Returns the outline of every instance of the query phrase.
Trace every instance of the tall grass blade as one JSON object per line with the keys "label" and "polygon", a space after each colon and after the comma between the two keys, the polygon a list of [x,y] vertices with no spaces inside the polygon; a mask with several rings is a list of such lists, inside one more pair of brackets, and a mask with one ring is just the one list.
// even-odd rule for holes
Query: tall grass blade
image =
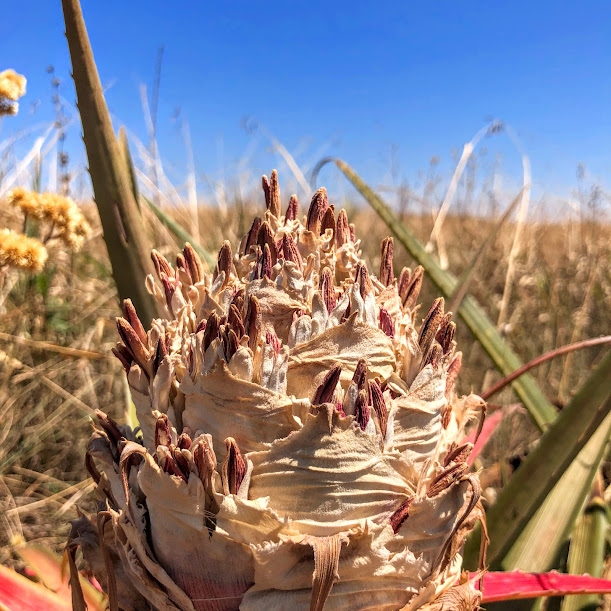
{"label": "tall grass blade", "polygon": [[[457,286],[457,281],[453,275],[442,269],[432,254],[428,253],[425,248],[408,228],[404,226],[384,201],[378,196],[373,191],[348,164],[336,158],[327,158],[320,161],[313,170],[312,181],[314,186],[319,170],[327,163],[333,162],[374,209],[415,260],[424,267],[435,286],[447,297],[453,295]],[[476,301],[470,296],[466,296],[463,300],[458,312],[501,373],[508,375],[522,366],[522,362],[500,335],[496,328]],[[545,429],[556,417],[556,411],[531,376],[525,375],[513,381],[513,388],[541,430]]]}
{"label": "tall grass blade", "polygon": [[[596,491],[599,493],[593,495],[580,518],[571,538],[568,561],[568,571],[573,574],[582,574],[586,573],[594,577],[599,577],[603,574],[605,551],[605,534],[609,526],[602,491]],[[560,611],[594,611],[599,608],[600,597],[594,594],[566,597]]]}
{"label": "tall grass blade", "polygon": [[137,205],[140,209],[139,194],[139,190],[134,167],[133,160],[130,149],[126,131],[124,127],[119,128],[119,147],[123,160],[124,164],[127,169],[130,183],[131,190]]}
{"label": "tall grass blade", "polygon": [[[561,411],[556,420],[543,435],[537,447],[530,453],[509,482],[503,489],[494,505],[487,512],[487,523],[490,542],[486,559],[492,568],[513,568],[521,565],[511,562],[511,567],[505,561],[506,556],[537,512],[544,501],[551,503],[547,499],[555,486],[593,435],[592,445],[601,459],[608,442],[607,432],[611,416],[605,421],[611,409],[611,386],[607,383],[611,376],[611,349],[566,407]],[[559,505],[577,507],[574,520],[582,506],[591,486],[591,479],[587,485],[585,495],[580,499],[577,495],[567,498],[567,489]],[[546,535],[534,530],[527,541],[527,549],[533,548],[537,539],[547,546]],[[464,553],[472,562],[474,554],[473,540]],[[549,530],[550,513],[546,521],[540,520]],[[559,508],[557,503],[553,509],[557,513]],[[595,457],[592,463],[598,464]]]}
{"label": "tall grass blade", "polygon": [[608,442],[611,431],[611,416],[608,416],[565,472],[523,530],[509,552],[502,561],[501,565],[505,570],[518,569],[530,571],[546,571],[557,566],[558,559],[575,525],[583,506],[591,492],[593,480],[608,449]]}
{"label": "tall grass blade", "polygon": [[216,263],[215,258],[206,250],[199,246],[193,237],[159,207],[147,198],[142,197],[152,211],[167,229],[181,242],[189,242],[204,261],[210,270],[214,270]]}
{"label": "tall grass blade", "polygon": [[142,280],[148,273],[155,272],[150,256],[151,247],[138,206],[133,195],[131,182],[111,122],[84,21],[79,0],[62,0],[62,4],[73,73],[92,183],[115,280],[120,297],[132,299],[142,320],[147,322],[161,313],[155,301],[148,293]]}

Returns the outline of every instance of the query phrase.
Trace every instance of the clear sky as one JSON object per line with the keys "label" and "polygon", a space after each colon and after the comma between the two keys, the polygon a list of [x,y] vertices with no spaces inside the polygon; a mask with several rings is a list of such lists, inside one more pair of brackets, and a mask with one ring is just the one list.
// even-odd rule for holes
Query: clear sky
{"label": "clear sky", "polygon": [[[102,82],[109,86],[107,98],[117,126],[122,123],[145,140],[146,133],[139,93],[140,83],[151,88],[158,47],[164,45],[158,117],[158,138],[164,163],[178,175],[186,168],[181,119],[190,124],[197,169],[215,177],[237,173],[240,160],[255,173],[281,165],[264,134],[243,129],[247,116],[276,136],[306,169],[321,155],[336,155],[346,160],[374,184],[404,180],[414,183],[433,155],[440,157],[440,171],[447,180],[453,171],[452,150],[459,150],[491,118],[499,118],[511,125],[531,159],[534,183],[543,192],[566,193],[575,186],[576,165],[583,161],[592,179],[609,186],[611,173],[611,4],[607,1],[530,1],[347,2],[295,1],[168,2],[132,0],[81,0]],[[0,69],[11,67],[28,76],[28,90],[19,118],[3,124],[0,140],[20,128],[52,118],[48,65],[54,64],[65,98],[73,104],[75,96],[69,77],[69,60],[59,0],[24,0],[3,3],[0,27]],[[519,177],[519,156],[505,135],[487,141],[484,164],[501,163],[504,174]],[[68,135],[68,148],[79,154],[79,134],[74,128]],[[37,99],[41,101],[34,115],[28,111]]]}

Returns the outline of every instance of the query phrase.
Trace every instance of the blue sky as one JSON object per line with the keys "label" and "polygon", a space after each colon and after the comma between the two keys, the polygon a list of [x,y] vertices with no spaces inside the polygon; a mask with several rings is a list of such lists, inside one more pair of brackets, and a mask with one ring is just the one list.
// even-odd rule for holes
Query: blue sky
{"label": "blue sky", "polygon": [[[576,165],[583,161],[592,179],[608,186],[611,173],[611,7],[608,2],[473,2],[275,2],[253,1],[172,3],[155,1],[81,0],[102,82],[111,85],[106,96],[117,126],[122,123],[144,140],[146,132],[138,91],[142,82],[151,88],[157,49],[164,45],[158,120],[159,146],[168,171],[179,177],[187,168],[180,120],[190,124],[197,171],[217,178],[236,174],[240,159],[256,174],[281,164],[263,133],[244,130],[244,119],[266,126],[306,168],[321,155],[338,155],[374,184],[405,180],[415,185],[434,154],[440,158],[439,172],[447,180],[453,171],[452,151],[459,150],[491,118],[499,118],[511,125],[531,159],[534,184],[539,193],[567,193],[576,186]],[[0,70],[11,66],[28,77],[28,92],[19,117],[3,124],[0,140],[18,129],[52,118],[48,65],[54,65],[67,101],[75,102],[59,0],[26,0],[6,3],[0,28]],[[520,174],[520,157],[506,136],[497,136],[483,143],[487,152],[481,159],[482,175],[494,166],[516,182]],[[69,132],[67,146],[75,158],[82,157],[77,130]],[[27,111],[36,100],[42,101],[34,116]]]}

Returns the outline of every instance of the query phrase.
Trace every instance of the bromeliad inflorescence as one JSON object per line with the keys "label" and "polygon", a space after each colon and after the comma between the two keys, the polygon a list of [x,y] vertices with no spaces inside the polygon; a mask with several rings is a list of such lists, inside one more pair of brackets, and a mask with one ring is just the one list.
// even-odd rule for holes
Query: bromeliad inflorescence
{"label": "bromeliad inflorescence", "polygon": [[147,332],[128,300],[117,323],[121,340],[114,352],[125,368],[141,431],[137,434],[102,414],[88,448],[87,465],[102,497],[97,521],[82,518],[73,525],[70,546],[79,545],[106,592],[120,609],[232,610],[309,609],[313,610],[477,608],[481,596],[461,575],[461,546],[481,512],[477,476],[466,472],[471,444],[459,445],[462,428],[483,404],[478,397],[457,398],[452,389],[462,361],[454,340],[455,325],[440,298],[434,302],[419,326],[417,301],[423,277],[423,268],[403,269],[397,279],[393,265],[393,240],[382,241],[380,274],[375,278],[361,258],[356,232],[344,210],[336,211],[323,188],[315,193],[306,215],[300,219],[297,197],[293,195],[283,216],[277,172],[263,180],[266,208],[234,250],[228,241],[220,248],[216,268],[209,274],[189,243],[171,265],[159,252],[151,253],[157,274],[146,279],[148,290],[164,308],[165,318],[153,320]]}

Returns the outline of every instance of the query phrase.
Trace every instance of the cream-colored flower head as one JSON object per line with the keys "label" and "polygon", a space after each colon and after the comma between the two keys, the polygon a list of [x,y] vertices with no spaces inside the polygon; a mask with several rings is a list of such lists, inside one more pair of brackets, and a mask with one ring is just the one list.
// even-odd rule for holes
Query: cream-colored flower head
{"label": "cream-colored flower head", "polygon": [[73,250],[77,250],[81,247],[85,237],[90,233],[90,226],[73,200],[53,193],[40,194],[20,188],[15,188],[8,195],[9,203],[18,208],[26,215],[37,220],[48,222],[52,224],[55,232],[52,236],[61,239]]}
{"label": "cream-colored flower head", "polygon": [[[177,256],[175,267],[153,250],[156,275],[147,277],[147,286],[165,314],[146,331],[129,300],[117,322],[121,340],[114,352],[125,368],[142,438],[99,412],[100,427],[90,441],[86,463],[110,507],[108,527],[98,535],[113,546],[121,608],[155,608],[208,611],[358,610],[475,609],[481,597],[469,582],[457,589],[461,571],[460,547],[481,512],[477,474],[469,474],[466,460],[473,446],[462,442],[462,428],[482,400],[456,398],[453,388],[461,359],[454,340],[455,326],[441,299],[436,299],[421,322],[417,320],[422,268],[394,275],[392,239],[383,240],[378,278],[361,258],[360,243],[344,209],[337,212],[322,188],[315,193],[306,215],[299,215],[297,198],[292,196],[285,214],[281,213],[277,173],[262,179],[267,211],[255,220],[237,248],[226,241],[219,251],[216,268],[208,273],[190,244]],[[105,565],[94,557],[95,525],[84,519],[74,524],[73,535],[94,567]]]}
{"label": "cream-colored flower head", "polygon": [[26,78],[10,69],[0,72],[0,116],[13,116],[18,113],[19,105],[16,100],[25,95],[26,87]]}
{"label": "cream-colored flower head", "polygon": [[26,271],[35,272],[42,270],[49,254],[43,244],[37,239],[28,237],[8,229],[2,229],[0,232],[0,268],[11,267]]}
{"label": "cream-colored flower head", "polygon": [[11,69],[0,72],[0,97],[13,101],[15,101],[24,96],[26,91],[26,78]]}

